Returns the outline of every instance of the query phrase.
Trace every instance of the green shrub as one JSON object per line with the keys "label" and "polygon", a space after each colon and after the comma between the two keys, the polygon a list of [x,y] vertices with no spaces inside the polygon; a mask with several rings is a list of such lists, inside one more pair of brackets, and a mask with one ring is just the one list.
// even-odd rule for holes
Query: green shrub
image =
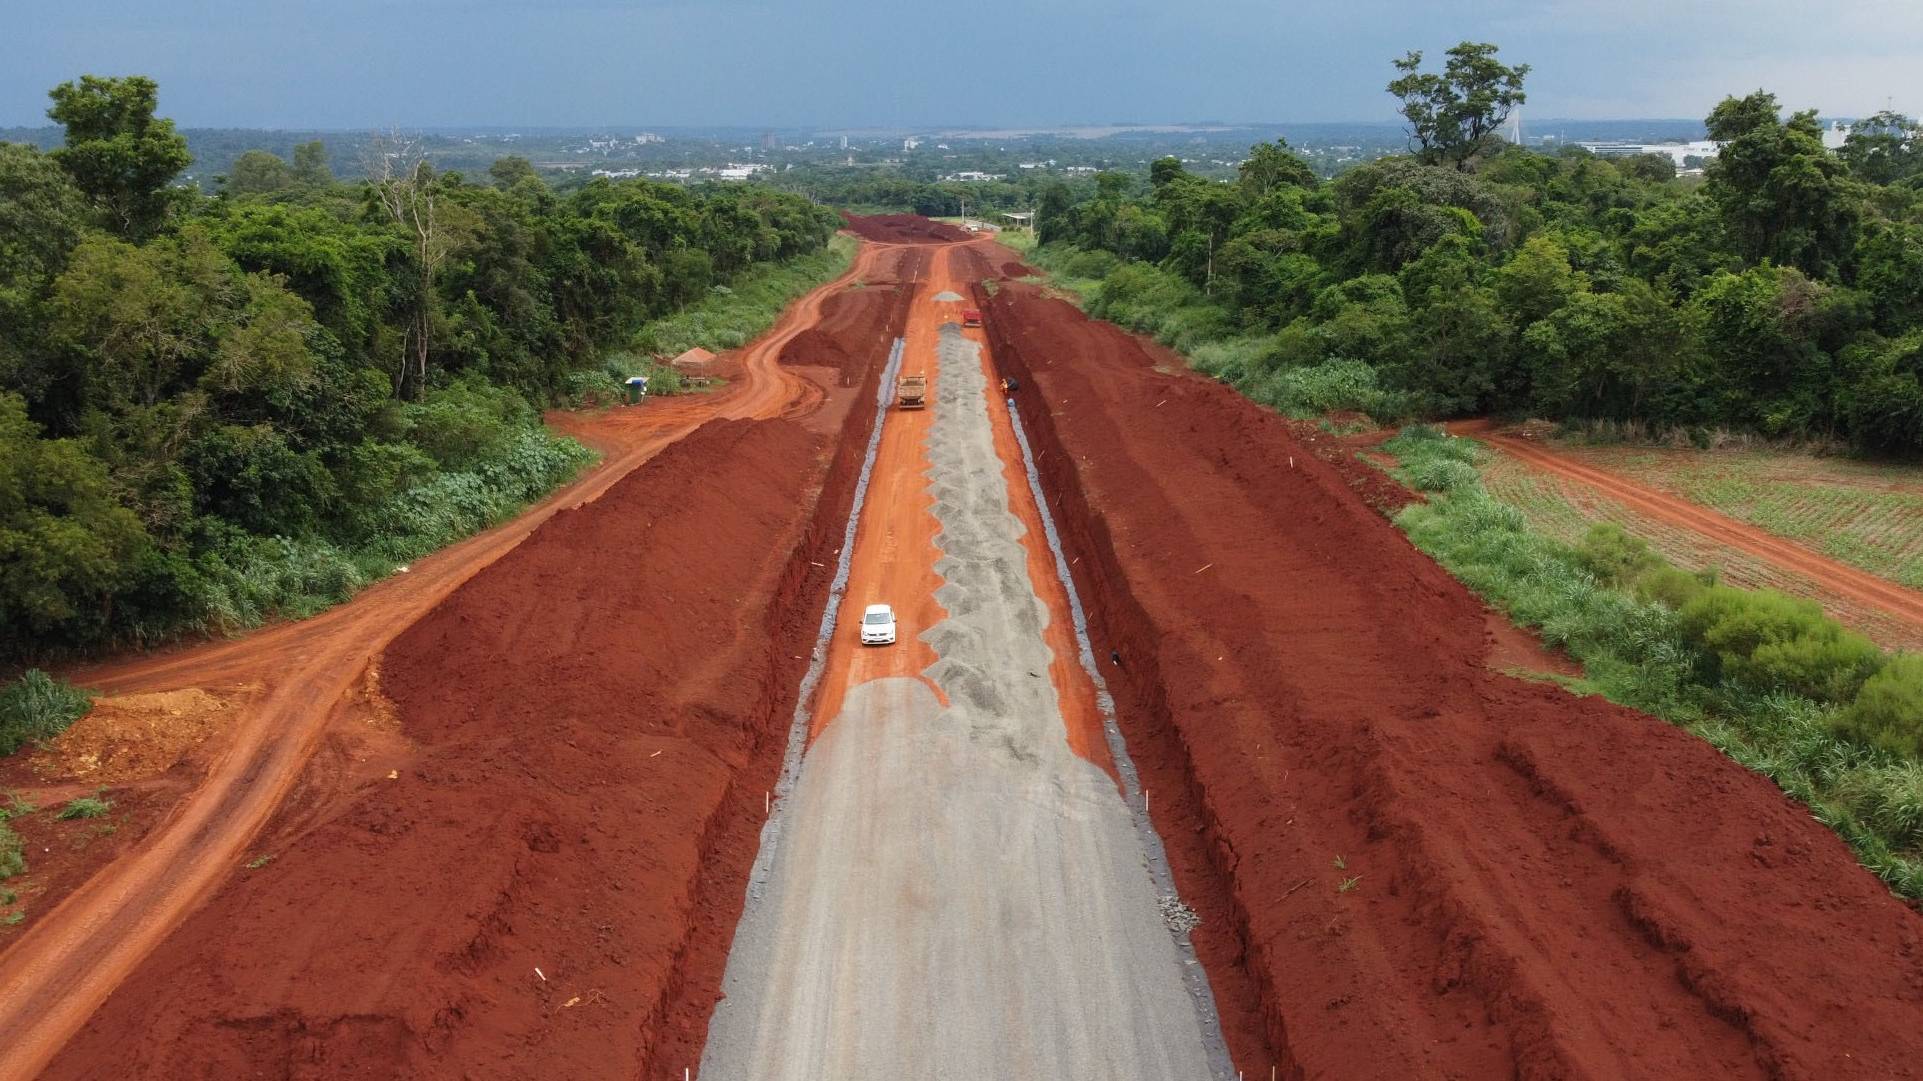
{"label": "green shrub", "polygon": [[76,797],[62,807],[56,817],[61,820],[90,819],[105,816],[111,809],[112,803],[96,796]]}
{"label": "green shrub", "polygon": [[1645,569],[1634,580],[1634,591],[1645,599],[1659,603],[1672,610],[1679,610],[1716,582],[1713,574],[1690,573],[1665,563]]}
{"label": "green shrub", "polygon": [[466,379],[428,391],[421,401],[402,408],[408,441],[435,460],[443,470],[461,471],[498,454],[502,445],[536,423],[534,411],[516,391],[503,386],[495,386],[477,379]]}
{"label": "green shrub", "polygon": [[0,882],[25,872],[27,866],[24,857],[22,839],[8,824],[4,817],[0,817]]}
{"label": "green shrub", "polygon": [[1724,586],[1708,587],[1678,610],[1683,632],[1704,654],[1714,673],[1761,691],[1782,690],[1824,702],[1846,704],[1882,665],[1885,657],[1876,645],[1825,617],[1817,604],[1768,590],[1747,591]]}
{"label": "green shrub", "polygon": [[31,669],[0,691],[0,755],[10,755],[26,743],[52,739],[91,709],[91,696],[38,669]]}
{"label": "green shrub", "polygon": [[1284,368],[1257,379],[1244,389],[1252,397],[1289,415],[1301,418],[1341,411],[1358,411],[1378,420],[1393,422],[1412,412],[1413,401],[1408,395],[1383,388],[1373,367],[1361,361],[1334,359],[1313,366]]}
{"label": "green shrub", "polygon": [[1430,458],[1407,465],[1403,471],[1408,481],[1421,491],[1430,492],[1449,492],[1467,488],[1479,484],[1479,474],[1475,467],[1463,462],[1446,458]]}
{"label": "green shrub", "polygon": [[1658,567],[1663,562],[1643,539],[1630,534],[1616,523],[1604,522],[1592,525],[1576,548],[1580,562],[1600,580],[1611,585],[1622,586],[1637,582],[1642,576]]}
{"label": "green shrub", "polygon": [[1854,701],[1836,716],[1835,724],[1838,731],[1855,741],[1906,757],[1923,757],[1923,655],[1903,654],[1892,658],[1881,670],[1864,681]]}

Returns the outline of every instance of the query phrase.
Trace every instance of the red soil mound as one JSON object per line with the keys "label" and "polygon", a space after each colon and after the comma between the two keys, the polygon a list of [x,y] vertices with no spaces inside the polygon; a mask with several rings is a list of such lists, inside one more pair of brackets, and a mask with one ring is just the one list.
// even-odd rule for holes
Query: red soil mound
{"label": "red soil mound", "polygon": [[1487,671],[1482,606],[1369,508],[1334,469],[1299,444],[1281,419],[1213,382],[1160,371],[1138,341],[1022,286],[979,294],[997,360],[1023,381],[1018,400],[1060,515],[1099,656],[1121,655],[1108,669],[1129,741],[1186,895],[1205,917],[1197,945],[1214,974],[1245,972],[1259,990],[1263,1032],[1239,1025],[1234,1002],[1222,1003],[1233,1050],[1249,1076],[1376,1078],[1884,1078],[1911,1075],[1923,1057],[1923,918],[1894,899],[1805,808],[1691,735],[1635,712]]}
{"label": "red soil mound", "polygon": [[947,243],[972,239],[974,235],[959,227],[912,214],[862,216],[845,213],[842,215],[850,230],[863,238],[890,243],[924,244]]}
{"label": "red soil mound", "polygon": [[1001,272],[1006,278],[1016,279],[1037,276],[1039,272],[1023,263],[1018,261],[1009,261],[1002,264]]}
{"label": "red soil mound", "polygon": [[777,358],[784,365],[831,367],[840,373],[840,386],[851,386],[863,378],[877,354],[885,358],[897,329],[903,325],[914,296],[913,288],[884,283],[838,292],[824,301],[818,323],[786,342]]}
{"label": "red soil mound", "polygon": [[[838,436],[817,436],[795,421],[713,421],[661,453],[592,503],[559,514],[396,639],[386,654],[385,680],[416,753],[395,780],[375,781],[315,825],[293,812],[261,845],[275,860],[238,875],[130,976],[45,1075],[50,1077],[378,1077],[679,1076],[699,1055],[799,685],[874,412],[855,407]],[[882,352],[859,392],[871,401]]]}

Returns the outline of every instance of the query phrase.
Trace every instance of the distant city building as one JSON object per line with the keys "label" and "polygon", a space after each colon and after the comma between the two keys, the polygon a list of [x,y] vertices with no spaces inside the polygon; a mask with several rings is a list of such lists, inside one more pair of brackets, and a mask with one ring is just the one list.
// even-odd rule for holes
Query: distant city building
{"label": "distant city building", "polygon": [[1708,141],[1694,141],[1682,143],[1579,142],[1575,144],[1600,157],[1627,157],[1648,154],[1670,156],[1678,168],[1684,167],[1688,158],[1710,159],[1718,156],[1720,144]]}
{"label": "distant city building", "polygon": [[1005,174],[993,174],[977,171],[961,171],[944,176],[944,181],[953,182],[979,182],[1005,179]]}
{"label": "distant city building", "polygon": [[912,151],[918,148],[921,144],[921,140],[913,137],[908,137],[903,140],[902,146],[904,151]]}

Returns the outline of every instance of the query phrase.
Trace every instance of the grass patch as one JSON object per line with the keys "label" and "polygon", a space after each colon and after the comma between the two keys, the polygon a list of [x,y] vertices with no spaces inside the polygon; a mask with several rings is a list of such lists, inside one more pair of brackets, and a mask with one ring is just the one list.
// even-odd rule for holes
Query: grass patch
{"label": "grass patch", "polygon": [[718,351],[740,347],[765,333],[794,298],[845,273],[852,263],[857,245],[853,238],[838,235],[820,252],[798,257],[785,263],[757,266],[728,285],[713,287],[705,298],[679,311],[644,325],[632,339],[632,348],[639,353],[674,356],[698,346]]}
{"label": "grass patch", "polygon": [[1382,448],[1397,457],[1405,481],[1428,481],[1431,499],[1404,509],[1395,519],[1412,541],[1480,595],[1581,662],[1586,675],[1573,686],[1667,720],[1697,734],[1742,764],[1770,777],[1851,845],[1862,863],[1904,897],[1923,900],[1923,766],[1903,741],[1923,720],[1913,707],[1923,700],[1923,663],[1875,652],[1809,607],[1769,591],[1735,590],[1678,570],[1617,528],[1597,527],[1573,545],[1537,534],[1522,511],[1489,495],[1473,463],[1485,460],[1477,444],[1425,428],[1410,428]]}
{"label": "grass patch", "polygon": [[78,797],[70,801],[59,810],[56,817],[61,820],[91,819],[105,816],[112,808],[112,802],[97,796]]}
{"label": "grass patch", "polygon": [[38,669],[30,669],[18,679],[0,689],[0,756],[10,755],[26,744],[43,741],[57,735],[89,711],[93,701],[87,692],[78,690]]}

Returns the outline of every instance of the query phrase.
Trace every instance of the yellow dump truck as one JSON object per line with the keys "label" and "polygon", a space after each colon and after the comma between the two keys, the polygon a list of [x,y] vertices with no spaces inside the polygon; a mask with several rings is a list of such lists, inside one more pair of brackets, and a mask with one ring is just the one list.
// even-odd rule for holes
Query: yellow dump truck
{"label": "yellow dump truck", "polygon": [[924,373],[903,374],[898,381],[898,407],[902,409],[925,409],[926,378]]}

